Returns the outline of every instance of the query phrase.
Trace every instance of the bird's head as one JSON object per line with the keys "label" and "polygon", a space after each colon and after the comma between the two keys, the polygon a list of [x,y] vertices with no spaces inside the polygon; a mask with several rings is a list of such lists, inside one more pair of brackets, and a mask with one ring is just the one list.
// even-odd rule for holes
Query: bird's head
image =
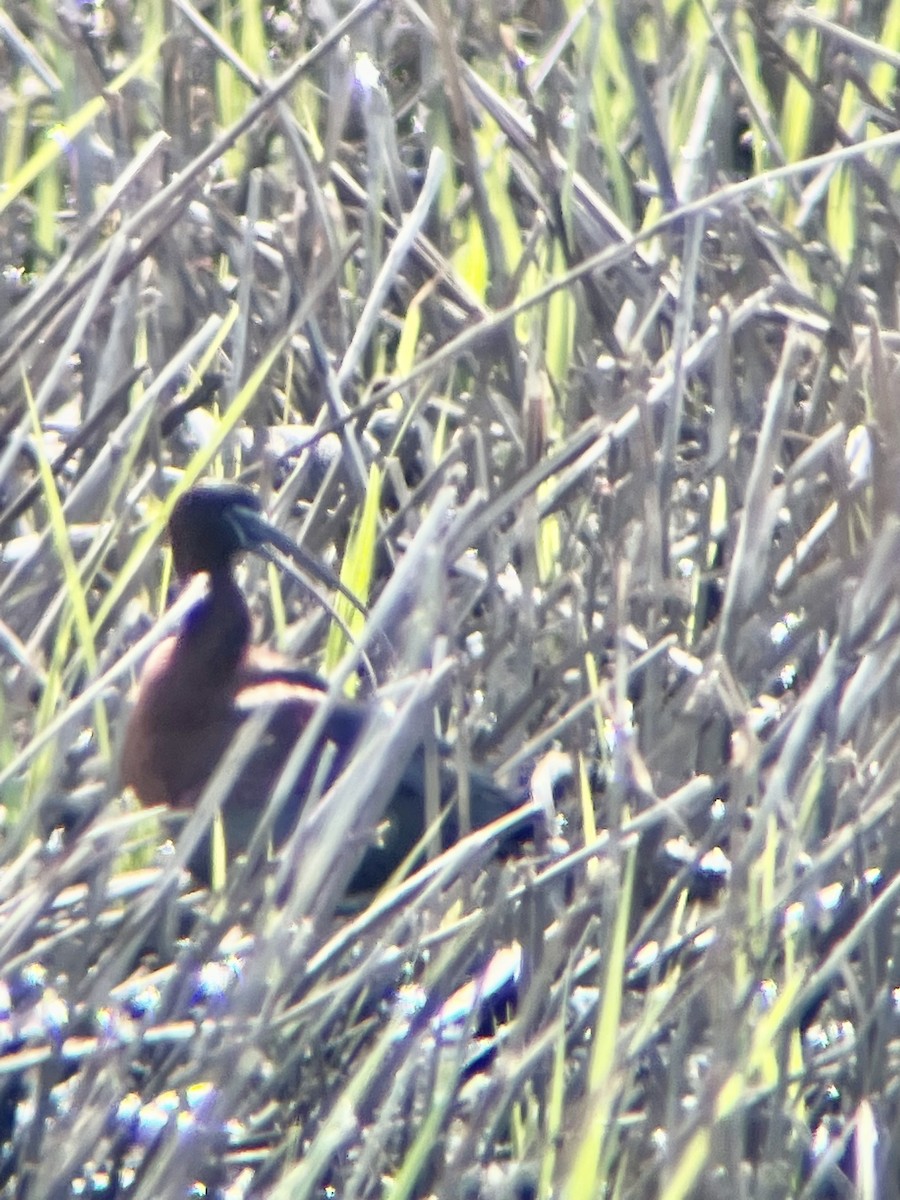
{"label": "bird's head", "polygon": [[228,569],[235,554],[243,550],[257,550],[268,541],[270,528],[262,515],[261,504],[254,493],[242,485],[231,483],[204,482],[189,489],[177,501],[169,521],[169,533],[176,573],[183,579],[200,572],[216,573]]}

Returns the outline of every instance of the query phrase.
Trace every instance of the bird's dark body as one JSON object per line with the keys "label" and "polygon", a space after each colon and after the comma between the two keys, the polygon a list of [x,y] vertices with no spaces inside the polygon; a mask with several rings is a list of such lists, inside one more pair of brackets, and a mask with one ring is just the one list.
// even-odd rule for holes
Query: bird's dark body
{"label": "bird's dark body", "polygon": [[[123,749],[121,777],[147,805],[163,804],[182,811],[192,808],[244,722],[265,709],[264,732],[227,792],[222,811],[228,854],[246,850],[290,753],[326,694],[326,685],[314,675],[267,651],[250,645],[251,625],[246,603],[232,575],[232,561],[238,550],[254,548],[258,501],[243,488],[203,485],[185,494],[175,508],[170,526],[176,569],[183,578],[204,571],[209,574],[209,591],[189,612],[178,634],[156,647],[143,670]],[[425,833],[425,751],[419,746],[406,765],[389,804],[380,839],[366,853],[350,887],[353,891],[371,890],[386,880]],[[324,792],[342,772],[371,719],[371,709],[363,704],[340,700],[331,707],[321,736],[291,789],[274,825],[274,842],[280,845],[291,832],[314,782]],[[510,812],[517,802],[488,776],[471,771],[468,781],[472,825],[481,826]],[[451,763],[441,760],[438,770],[440,801],[445,804],[456,791],[457,781]],[[192,871],[208,882],[210,855],[205,843],[191,861]],[[442,825],[442,844],[449,845],[459,834],[453,810]],[[317,778],[320,759],[328,752],[326,778]]]}

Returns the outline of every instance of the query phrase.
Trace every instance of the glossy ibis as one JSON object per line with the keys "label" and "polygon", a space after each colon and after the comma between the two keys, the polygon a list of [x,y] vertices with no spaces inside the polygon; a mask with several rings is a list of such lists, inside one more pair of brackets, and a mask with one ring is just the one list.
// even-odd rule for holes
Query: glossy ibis
{"label": "glossy ibis", "polygon": [[[207,592],[190,608],[178,632],[155,647],[143,669],[124,740],[121,775],[144,805],[163,804],[182,811],[191,809],[243,723],[262,703],[270,711],[265,733],[234,781],[221,809],[229,858],[247,848],[287,758],[314,712],[324,702],[328,687],[317,676],[252,643],[249,609],[232,571],[240,551],[261,550],[277,533],[263,518],[257,496],[241,485],[204,483],[189,489],[176,503],[168,526],[175,570],[183,582],[202,572],[208,576]],[[421,746],[413,754],[388,805],[384,835],[366,851],[349,890],[370,890],[383,883],[421,839],[425,828],[425,752]],[[333,701],[320,739],[279,814],[273,831],[276,846],[289,835],[310,789],[319,758],[330,744],[326,789],[346,765],[372,714],[369,703]],[[472,770],[468,782],[472,825],[478,828],[507,813],[521,803],[484,774]],[[457,783],[452,764],[443,757],[438,772],[442,804],[454,797]],[[190,862],[192,872],[203,882],[209,882],[210,860],[208,839]],[[444,845],[455,839],[458,825],[451,811],[441,827]],[[525,819],[515,841],[531,836]]]}

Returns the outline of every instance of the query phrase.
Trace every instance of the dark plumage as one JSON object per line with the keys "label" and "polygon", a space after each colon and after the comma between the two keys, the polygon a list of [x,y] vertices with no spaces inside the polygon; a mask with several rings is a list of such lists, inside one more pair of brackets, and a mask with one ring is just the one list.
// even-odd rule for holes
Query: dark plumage
{"label": "dark plumage", "polygon": [[[254,494],[242,486],[203,484],[190,489],[177,501],[169,526],[175,569],[183,581],[200,572],[209,575],[208,593],[191,608],[178,633],[157,645],[145,664],[124,740],[121,776],[145,805],[164,804],[180,810],[192,808],[242,723],[263,704],[270,710],[266,733],[230,789],[222,811],[229,856],[246,849],[287,757],[328,690],[317,676],[266,650],[250,645],[251,623],[247,605],[233,575],[233,560],[240,551],[259,549],[273,536]],[[388,805],[386,835],[366,852],[350,890],[369,890],[384,882],[423,835],[425,818],[425,758],[421,746],[413,754]],[[318,758],[327,743],[333,746],[326,787],[343,771],[371,716],[366,704],[344,701],[335,704],[310,762],[294,784],[289,802],[281,809],[274,833],[278,845],[292,830],[312,783]],[[476,828],[510,812],[518,802],[488,777],[473,771],[469,778],[471,821]],[[442,803],[456,793],[456,780],[451,764],[442,761],[439,771]],[[205,845],[190,864],[194,874],[208,882],[210,853]],[[445,846],[458,835],[452,812],[442,826]],[[530,835],[526,821],[520,837]]]}

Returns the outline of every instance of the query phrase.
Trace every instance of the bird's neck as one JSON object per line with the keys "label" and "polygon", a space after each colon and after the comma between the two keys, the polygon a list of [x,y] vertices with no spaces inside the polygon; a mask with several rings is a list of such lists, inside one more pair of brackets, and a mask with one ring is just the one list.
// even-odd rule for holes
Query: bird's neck
{"label": "bird's neck", "polygon": [[245,600],[229,571],[211,572],[208,592],[188,613],[178,637],[182,646],[181,659],[186,669],[194,679],[208,681],[215,686],[227,685],[233,678],[249,644],[251,632],[251,620]]}

